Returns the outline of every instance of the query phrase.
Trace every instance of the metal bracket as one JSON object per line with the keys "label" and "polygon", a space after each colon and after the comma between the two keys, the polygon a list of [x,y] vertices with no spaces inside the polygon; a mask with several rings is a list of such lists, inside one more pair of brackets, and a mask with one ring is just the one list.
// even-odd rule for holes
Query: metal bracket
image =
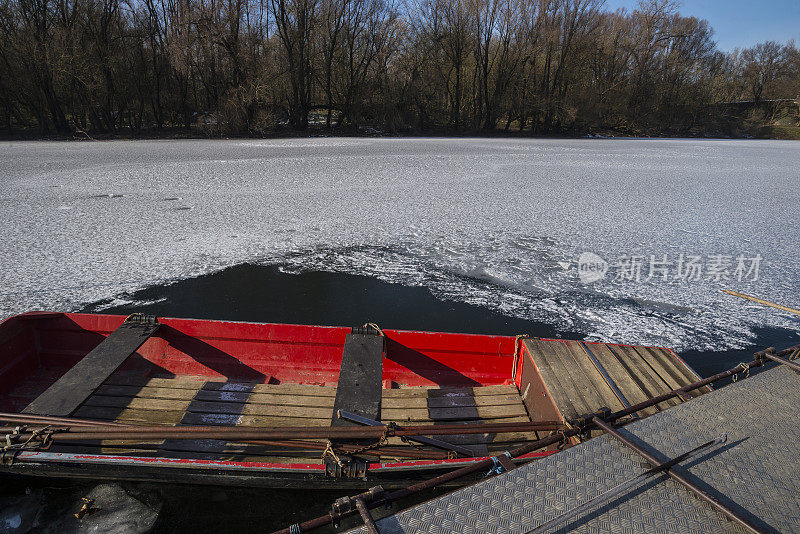
{"label": "metal bracket", "polygon": [[157,317],[153,315],[148,315],[140,313],[133,313],[125,319],[124,323],[137,325],[148,326],[154,326],[159,324]]}
{"label": "metal bracket", "polygon": [[373,323],[368,323],[363,326],[359,327],[351,327],[351,334],[368,335],[382,336],[383,334],[379,327]]}
{"label": "metal bracket", "polygon": [[357,511],[361,516],[369,532],[376,534],[379,532],[369,511],[365,497],[368,497],[368,502],[377,502],[385,497],[385,492],[381,485],[370,488],[366,494],[361,494],[354,497],[347,496],[337,499],[332,503],[330,514],[334,527],[338,528],[340,519],[345,516]]}
{"label": "metal bracket", "polygon": [[511,461],[512,457],[510,452],[507,451],[500,455],[491,457],[494,466],[487,472],[486,476],[497,475],[515,468],[516,466]]}
{"label": "metal bracket", "polygon": [[367,472],[368,466],[367,462],[356,458],[347,459],[340,457],[342,461],[342,466],[335,462],[326,460],[325,467],[327,468],[325,473],[327,477],[336,478],[365,478]]}
{"label": "metal bracket", "polygon": [[13,455],[22,450],[48,450],[52,444],[52,435],[55,429],[48,426],[30,431],[30,435],[23,442],[23,434],[29,434],[26,426],[18,426],[10,433],[5,435],[5,444],[1,449],[4,455],[10,451],[14,451]]}

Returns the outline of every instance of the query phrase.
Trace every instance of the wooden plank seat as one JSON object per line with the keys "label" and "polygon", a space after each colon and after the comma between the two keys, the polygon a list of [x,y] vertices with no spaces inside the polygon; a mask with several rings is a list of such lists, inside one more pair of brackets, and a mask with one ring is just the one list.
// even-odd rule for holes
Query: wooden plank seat
{"label": "wooden plank seat", "polygon": [[22,413],[58,416],[69,416],[111,375],[157,331],[160,325],[154,317],[132,314],[122,324],[49,387],[24,409]]}
{"label": "wooden plank seat", "polygon": [[[74,413],[74,417],[141,424],[178,425],[261,426],[330,426],[338,388],[309,385],[206,381],[186,377],[141,379],[118,373],[106,380]],[[383,421],[418,425],[491,422],[526,422],[530,420],[515,385],[494,385],[481,387],[405,387],[381,390],[381,417]],[[124,440],[107,440],[89,443],[59,444],[59,448],[71,451],[210,458],[240,460],[287,462],[287,458],[315,463],[320,462],[321,452],[300,452],[273,446],[251,445],[210,440],[171,440],[149,440],[143,444]],[[513,444],[541,437],[535,432],[509,432],[500,434],[450,435],[436,437],[468,448],[478,455],[504,451]],[[398,438],[391,438],[387,445],[393,447],[411,447]]]}

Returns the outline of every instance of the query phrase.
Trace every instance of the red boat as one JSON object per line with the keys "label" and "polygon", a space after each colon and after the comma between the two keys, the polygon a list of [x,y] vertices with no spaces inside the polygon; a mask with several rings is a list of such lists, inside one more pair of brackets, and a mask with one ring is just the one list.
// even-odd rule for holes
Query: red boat
{"label": "red boat", "polygon": [[[25,475],[257,485],[272,487],[395,487],[475,461],[541,437],[602,406],[618,409],[695,381],[698,376],[669,349],[517,337],[382,330],[375,325],[353,328],[251,323],[109,315],[31,312],[0,322],[0,408],[6,442],[0,470]],[[554,451],[538,451],[516,461],[527,461]],[[641,416],[679,401],[668,401]]]}

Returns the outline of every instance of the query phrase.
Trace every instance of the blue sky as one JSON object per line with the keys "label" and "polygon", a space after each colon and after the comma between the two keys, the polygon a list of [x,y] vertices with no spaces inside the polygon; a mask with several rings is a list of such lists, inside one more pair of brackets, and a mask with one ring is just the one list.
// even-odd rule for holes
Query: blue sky
{"label": "blue sky", "polygon": [[[727,51],[737,47],[743,48],[768,40],[785,42],[793,38],[800,46],[800,0],[683,0],[679,12],[684,15],[707,19],[715,32],[714,37],[720,50]],[[632,10],[638,4],[638,0],[606,0],[606,7],[612,11],[621,6]]]}

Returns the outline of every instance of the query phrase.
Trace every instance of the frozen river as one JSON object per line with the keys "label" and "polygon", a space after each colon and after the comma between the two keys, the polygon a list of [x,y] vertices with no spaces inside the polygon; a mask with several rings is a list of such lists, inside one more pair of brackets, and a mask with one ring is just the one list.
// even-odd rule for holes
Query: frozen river
{"label": "frozen river", "polygon": [[797,256],[800,245],[800,143],[775,141],[636,140],[407,139],[318,138],[282,140],[34,142],[0,144],[0,317],[32,309],[75,310],[88,302],[111,298],[118,305],[134,290],[250,262],[279,265],[287,272],[320,270],[373,276],[385,281],[430,288],[439,298],[461,301],[586,335],[591,339],[702,350],[740,347],[752,342],[756,331],[765,326],[800,330],[798,318],[741,301],[719,291],[728,288],[800,308]]}

